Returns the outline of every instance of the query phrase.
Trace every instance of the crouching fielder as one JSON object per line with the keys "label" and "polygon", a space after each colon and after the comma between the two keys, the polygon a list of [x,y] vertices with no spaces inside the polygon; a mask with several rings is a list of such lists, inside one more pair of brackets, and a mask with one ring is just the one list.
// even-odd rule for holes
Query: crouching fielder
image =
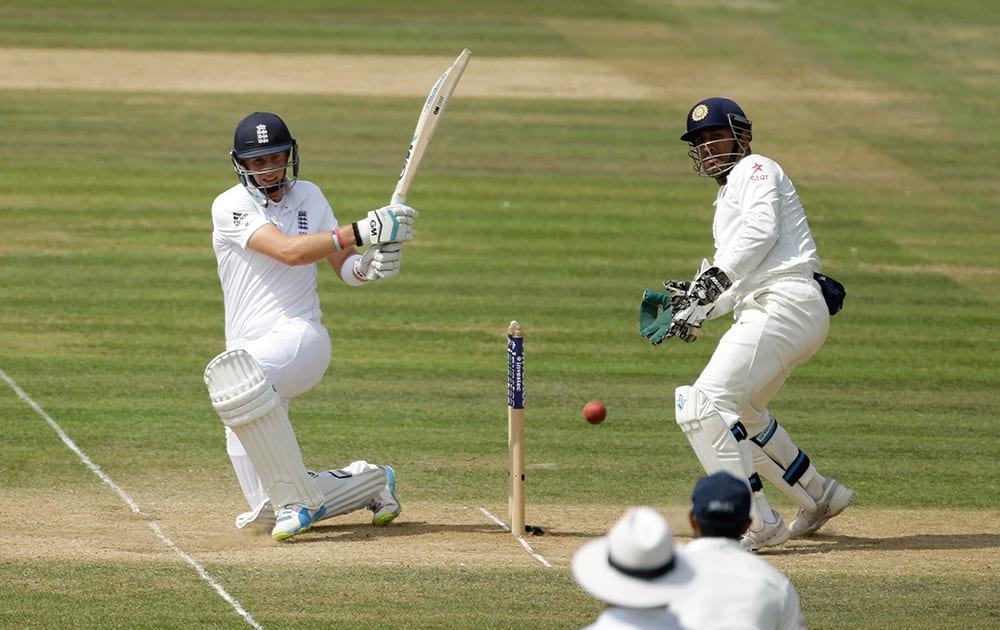
{"label": "crouching fielder", "polygon": [[[675,389],[676,419],[707,473],[723,470],[747,482],[753,492],[752,525],[741,541],[747,550],[784,543],[791,536],[809,535],[848,506],[856,493],[820,473],[768,411],[768,404],[794,369],[820,349],[827,335],[830,317],[842,307],[843,286],[820,273],[820,262],[807,220],[794,187],[777,162],[751,151],[751,123],[737,103],[725,98],[708,98],[696,104],[688,115],[686,132],[680,138],[688,143],[697,174],[713,178],[719,184],[713,228],[716,249],[712,262],[705,261],[691,282],[664,281],[665,292],[645,291],[640,312],[640,333],[656,346],[673,335],[689,343],[697,340],[703,322],[732,312],[736,321],[723,336],[709,362],[694,384]],[[765,498],[760,475],[775,484],[801,508],[789,528]]]}
{"label": "crouching fielder", "polygon": [[[386,525],[400,513],[393,468],[358,460],[342,468],[320,472],[307,471],[288,414],[288,401],[318,384],[330,362],[333,351],[329,333],[322,324],[317,285],[317,262],[325,259],[346,285],[359,286],[398,274],[401,245],[412,238],[411,227],[418,213],[406,205],[393,205],[370,211],[365,219],[341,228],[321,190],[314,183],[297,180],[299,164],[297,143],[282,120],[273,113],[258,112],[245,117],[236,127],[231,158],[239,183],[219,195],[212,204],[213,242],[224,299],[226,351],[214,358],[204,373],[212,403],[226,427],[227,450],[250,510],[236,519],[240,528],[254,521],[273,524],[272,536],[279,541],[309,530],[315,521],[367,507],[375,525]],[[368,247],[362,255],[356,247]]]}

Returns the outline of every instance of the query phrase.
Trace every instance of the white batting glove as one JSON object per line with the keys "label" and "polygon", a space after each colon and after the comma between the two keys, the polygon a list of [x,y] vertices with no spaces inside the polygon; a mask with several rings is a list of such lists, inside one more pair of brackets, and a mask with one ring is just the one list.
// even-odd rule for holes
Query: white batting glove
{"label": "white batting glove", "polygon": [[412,224],[419,214],[414,208],[401,204],[392,204],[369,212],[366,219],[352,224],[356,244],[360,246],[409,241],[412,237]]}
{"label": "white batting glove", "polygon": [[387,243],[371,246],[354,264],[354,270],[355,275],[369,282],[397,275],[400,268],[402,248],[402,243]]}

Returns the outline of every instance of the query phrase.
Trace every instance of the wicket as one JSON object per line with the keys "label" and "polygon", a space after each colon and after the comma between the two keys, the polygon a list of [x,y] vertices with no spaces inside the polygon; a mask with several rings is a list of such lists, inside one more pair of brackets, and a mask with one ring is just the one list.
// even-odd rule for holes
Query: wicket
{"label": "wicket", "polygon": [[526,482],[525,477],[524,432],[524,362],[522,329],[518,321],[511,321],[508,330],[508,430],[509,482],[509,515],[512,533],[516,536],[522,536],[526,530],[525,523]]}

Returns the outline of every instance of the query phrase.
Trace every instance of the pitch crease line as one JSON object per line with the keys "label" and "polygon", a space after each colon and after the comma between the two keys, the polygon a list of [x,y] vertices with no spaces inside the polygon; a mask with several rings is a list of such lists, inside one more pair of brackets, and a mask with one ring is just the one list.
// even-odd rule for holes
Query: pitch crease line
{"label": "pitch crease line", "polygon": [[27,394],[18,385],[4,370],[0,368],[0,375],[22,401],[28,404],[38,415],[42,417],[57,434],[65,445],[96,475],[107,485],[114,490],[129,507],[133,513],[145,519],[147,525],[164,544],[195,569],[202,579],[206,581],[248,624],[259,630],[264,630],[262,626],[193,558],[181,549],[163,533],[157,522],[144,513],[136,502],[78,447],[58,423]]}
{"label": "pitch crease line", "polygon": [[[518,536],[517,539],[529,554],[545,566],[551,568],[552,564],[547,561],[544,557],[534,551],[529,542],[522,536]],[[487,517],[498,525],[505,531],[510,532],[511,528],[501,520],[495,516],[485,508],[479,506],[479,510]]]}

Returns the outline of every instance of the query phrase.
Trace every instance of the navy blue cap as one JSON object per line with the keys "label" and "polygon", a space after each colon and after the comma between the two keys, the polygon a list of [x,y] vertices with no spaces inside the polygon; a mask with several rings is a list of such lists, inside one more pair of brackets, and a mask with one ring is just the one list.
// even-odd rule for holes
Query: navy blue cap
{"label": "navy blue cap", "polygon": [[738,530],[744,526],[750,517],[751,493],[747,483],[726,472],[718,472],[702,478],[695,485],[692,496],[692,511],[699,524],[719,530]]}

